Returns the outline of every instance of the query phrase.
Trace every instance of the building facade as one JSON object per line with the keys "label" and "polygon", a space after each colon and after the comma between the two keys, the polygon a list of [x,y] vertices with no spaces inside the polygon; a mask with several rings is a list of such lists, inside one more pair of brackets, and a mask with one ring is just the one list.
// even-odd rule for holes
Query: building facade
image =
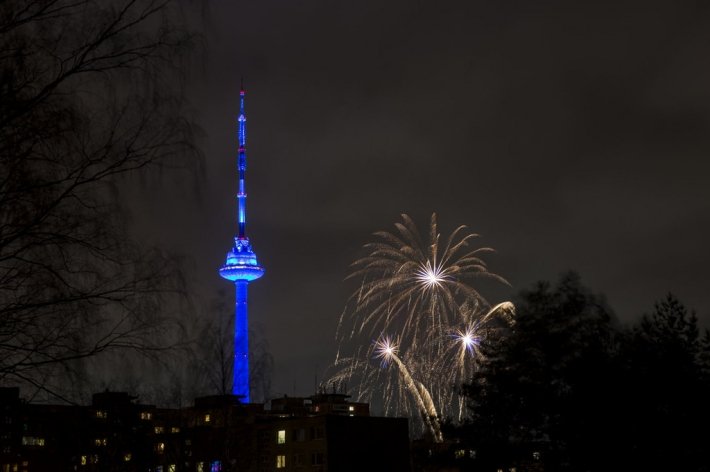
{"label": "building facade", "polygon": [[273,400],[270,405],[240,403],[237,396],[229,395],[198,398],[192,407],[169,409],[138,403],[137,398],[121,392],[106,392],[95,394],[90,406],[45,405],[22,402],[17,388],[0,389],[0,472],[69,471],[215,472],[228,471],[264,472],[268,471],[339,472],[370,470],[411,471],[407,419],[370,417],[367,403],[349,402],[347,395],[320,393],[310,397],[286,397]]}

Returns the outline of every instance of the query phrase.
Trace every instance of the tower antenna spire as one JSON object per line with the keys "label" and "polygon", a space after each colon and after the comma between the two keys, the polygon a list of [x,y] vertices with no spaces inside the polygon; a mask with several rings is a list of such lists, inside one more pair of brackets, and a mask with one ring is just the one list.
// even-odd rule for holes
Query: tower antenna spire
{"label": "tower antenna spire", "polygon": [[248,335],[248,314],[247,305],[248,283],[263,276],[264,270],[258,263],[249,239],[246,234],[246,133],[245,94],[242,77],[240,92],[240,113],[238,119],[238,157],[237,161],[238,179],[238,191],[237,195],[238,207],[237,221],[238,225],[237,235],[234,239],[234,245],[227,255],[225,264],[219,269],[220,276],[234,283],[236,291],[233,376],[232,393],[241,397],[243,402],[250,403],[250,397]]}

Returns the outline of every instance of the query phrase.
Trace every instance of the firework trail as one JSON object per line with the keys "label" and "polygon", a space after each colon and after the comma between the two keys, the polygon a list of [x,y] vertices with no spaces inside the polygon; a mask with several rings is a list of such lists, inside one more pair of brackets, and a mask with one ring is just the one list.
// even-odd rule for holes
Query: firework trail
{"label": "firework trail", "polygon": [[385,367],[389,361],[394,361],[408,390],[412,393],[419,409],[425,422],[434,435],[435,442],[440,442],[443,440],[437,411],[432,399],[428,391],[424,385],[414,379],[405,365],[397,355],[397,345],[393,343],[389,337],[383,337],[375,343],[375,352],[376,356],[382,359]]}
{"label": "firework trail", "polygon": [[[423,240],[410,216],[402,215],[402,221],[395,224],[397,232],[376,232],[377,241],[364,245],[369,254],[353,263],[353,270],[348,278],[360,279],[361,285],[351,298],[352,310],[346,309],[341,317],[337,335],[340,346],[334,366],[335,374],[327,381],[357,386],[356,398],[367,401],[380,400],[386,414],[420,415],[424,425],[436,441],[441,441],[440,420],[445,417],[461,419],[465,404],[456,392],[459,385],[470,379],[482,354],[481,346],[488,342],[493,332],[509,326],[513,322],[514,308],[510,301],[491,306],[471,284],[474,279],[488,279],[508,284],[503,278],[489,271],[480,256],[493,250],[487,247],[471,248],[472,241],[479,235],[467,232],[465,226],[459,226],[445,241],[439,235],[435,213],[431,218],[428,239]],[[353,354],[344,358],[339,354],[353,346]],[[397,333],[396,342],[384,333]]]}

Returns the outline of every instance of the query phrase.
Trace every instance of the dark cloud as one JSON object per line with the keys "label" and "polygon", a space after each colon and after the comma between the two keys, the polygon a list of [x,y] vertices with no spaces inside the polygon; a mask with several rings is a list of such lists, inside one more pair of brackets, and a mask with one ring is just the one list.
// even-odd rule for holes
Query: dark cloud
{"label": "dark cloud", "polygon": [[240,76],[246,79],[248,126],[248,230],[267,275],[250,288],[250,317],[262,324],[276,361],[275,392],[309,394],[313,379],[333,358],[335,326],[353,285],[343,282],[348,266],[374,230],[390,228],[401,212],[411,213],[422,226],[432,211],[437,211],[445,231],[464,223],[483,235],[481,242],[499,250],[490,259],[490,268],[508,278],[515,288],[492,291],[504,297],[538,279],[550,279],[568,268],[578,269],[589,286],[606,294],[621,319],[635,318],[671,289],[709,323],[710,207],[710,86],[710,15],[694,1],[536,2],[429,1],[214,2],[205,34],[209,43],[206,71],[193,80],[193,102],[205,131],[206,170],[199,194],[166,188],[152,219],[162,227],[159,238],[195,257],[194,286],[206,298],[225,283],[217,274],[235,230],[236,117]]}

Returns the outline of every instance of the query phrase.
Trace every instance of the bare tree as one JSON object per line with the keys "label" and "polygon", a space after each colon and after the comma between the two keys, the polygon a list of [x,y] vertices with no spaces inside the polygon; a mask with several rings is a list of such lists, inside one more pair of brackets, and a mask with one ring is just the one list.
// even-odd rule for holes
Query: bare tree
{"label": "bare tree", "polygon": [[0,3],[0,382],[31,384],[51,391],[51,379],[58,366],[68,367],[72,361],[116,349],[138,349],[145,351],[162,348],[157,336],[161,326],[161,309],[167,296],[180,290],[179,272],[172,258],[154,248],[141,247],[129,238],[120,192],[126,175],[143,174],[155,168],[198,162],[189,121],[185,119],[179,78],[181,61],[192,39],[180,22],[180,9],[169,0],[11,0]]}

